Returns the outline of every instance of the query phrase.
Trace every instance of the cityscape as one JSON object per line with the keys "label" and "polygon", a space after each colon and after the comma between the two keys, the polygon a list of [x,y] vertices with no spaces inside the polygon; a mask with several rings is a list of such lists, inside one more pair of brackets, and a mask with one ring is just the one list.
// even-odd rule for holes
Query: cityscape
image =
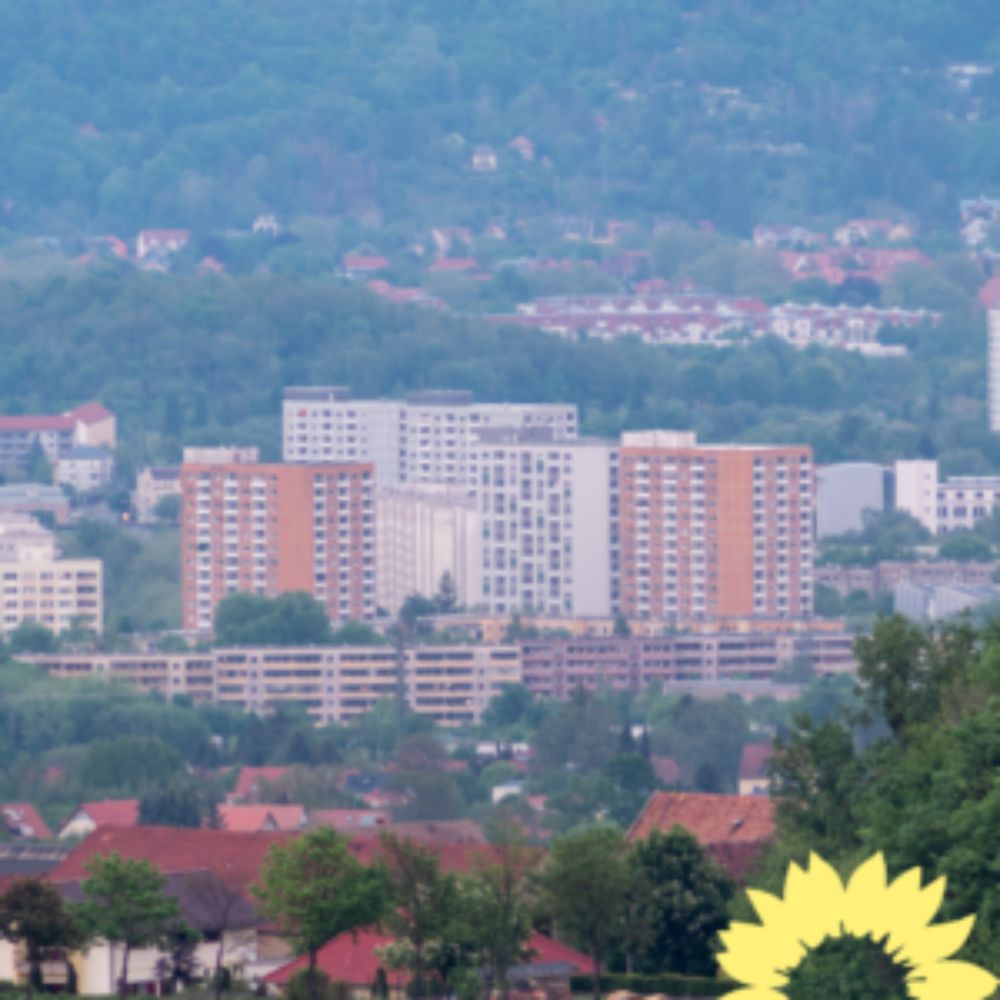
{"label": "cityscape", "polygon": [[0,994],[303,1000],[886,1000],[1000,997],[1000,742],[1000,8],[994,3],[670,0],[510,2],[71,0],[0,3]]}

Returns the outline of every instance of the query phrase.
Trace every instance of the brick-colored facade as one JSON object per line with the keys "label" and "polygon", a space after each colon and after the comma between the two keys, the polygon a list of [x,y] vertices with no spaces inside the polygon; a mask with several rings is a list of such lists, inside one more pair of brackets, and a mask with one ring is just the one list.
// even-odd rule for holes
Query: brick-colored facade
{"label": "brick-colored facade", "polygon": [[620,454],[621,610],[626,616],[684,622],[710,618],[759,617],[806,618],[812,615],[814,475],[811,451],[808,447],[777,447],[695,444],[693,435],[664,432],[625,433]]}
{"label": "brick-colored facade", "polygon": [[306,591],[322,601],[332,621],[372,618],[376,611],[373,473],[371,464],[280,465],[256,463],[239,451],[200,449],[187,454],[181,473],[182,506],[181,519],[183,624],[186,630],[211,631],[216,605],[228,592],[245,591],[271,596],[290,591]]}

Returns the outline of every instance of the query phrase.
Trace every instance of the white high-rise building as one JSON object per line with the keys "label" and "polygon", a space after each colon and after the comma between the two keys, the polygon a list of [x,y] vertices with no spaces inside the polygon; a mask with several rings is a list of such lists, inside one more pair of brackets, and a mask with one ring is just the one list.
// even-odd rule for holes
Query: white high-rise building
{"label": "white high-rise building", "polygon": [[483,431],[471,450],[478,473],[473,489],[482,521],[482,604],[493,615],[532,610],[550,615],[581,616],[609,616],[618,606],[618,445],[597,439],[558,440],[546,429],[519,431],[498,429]]}
{"label": "white high-rise building", "polygon": [[931,534],[936,534],[938,530],[938,464],[936,460],[896,460],[895,465],[895,510],[908,513],[927,528]]}
{"label": "white high-rise building", "polygon": [[470,448],[478,432],[485,428],[549,428],[556,439],[574,439],[577,435],[577,408],[569,404],[475,403],[470,392],[459,390],[436,390],[410,394],[403,400],[353,400],[345,387],[286,388],[283,404],[283,455],[285,462],[324,462],[365,461],[374,463],[378,487],[429,483],[468,485],[476,472],[470,465]]}
{"label": "white high-rise building", "polygon": [[474,609],[481,601],[480,559],[481,545],[480,517],[473,498],[465,486],[424,485],[379,489],[376,498],[377,538],[376,542],[378,606],[395,615],[409,595],[416,594],[429,598],[438,593],[444,574],[450,575],[455,590],[456,606]]}
{"label": "white high-rise building", "polygon": [[993,432],[1000,432],[1000,309],[989,309],[988,314],[988,403],[989,428]]}

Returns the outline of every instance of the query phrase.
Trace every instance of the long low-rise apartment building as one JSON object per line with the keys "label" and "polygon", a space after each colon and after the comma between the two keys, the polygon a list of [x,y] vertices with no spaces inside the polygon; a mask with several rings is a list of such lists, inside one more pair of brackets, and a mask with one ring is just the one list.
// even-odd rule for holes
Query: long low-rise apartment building
{"label": "long low-rise apartment building", "polygon": [[404,650],[401,677],[398,652],[393,646],[262,647],[179,654],[48,654],[22,657],[63,678],[95,677],[120,680],[166,696],[189,695],[195,701],[221,704],[263,715],[288,702],[303,705],[316,724],[347,722],[371,710],[380,699],[395,696],[402,686],[409,708],[446,726],[477,723],[484,709],[505,684],[522,683],[521,654],[517,645],[447,645],[414,647]]}
{"label": "long low-rise apartment building", "polygon": [[525,687],[540,696],[563,698],[579,687],[592,690],[602,686],[639,693],[654,682],[666,688],[695,689],[699,686],[753,682],[771,682],[794,673],[797,668],[820,675],[852,672],[856,665],[853,653],[854,636],[846,632],[786,633],[722,633],[701,634],[690,632],[655,637],[641,636],[526,639],[521,646]]}

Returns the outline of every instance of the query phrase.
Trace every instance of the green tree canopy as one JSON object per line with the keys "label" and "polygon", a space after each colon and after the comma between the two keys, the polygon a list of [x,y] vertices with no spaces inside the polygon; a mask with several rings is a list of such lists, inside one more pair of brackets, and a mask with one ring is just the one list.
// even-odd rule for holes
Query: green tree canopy
{"label": "green tree canopy", "polygon": [[215,642],[225,646],[256,645],[310,645],[325,644],[331,641],[329,620],[321,603],[305,592],[288,592],[272,598],[250,593],[235,593],[227,595],[217,606],[215,618]]}
{"label": "green tree canopy", "polygon": [[163,940],[171,926],[177,922],[179,912],[176,899],[165,893],[165,877],[146,861],[121,857],[115,852],[105,856],[95,855],[85,865],[88,876],[82,884],[85,901],[74,909],[81,926],[90,934],[123,946],[121,970],[117,981],[120,995],[128,993],[128,967],[131,950]]}
{"label": "green tree canopy", "polygon": [[20,878],[13,880],[0,897],[0,937],[24,947],[29,969],[29,983],[32,990],[43,991],[42,963],[46,950],[53,948],[69,949],[81,945],[85,936],[80,927],[63,905],[62,897],[56,888],[38,878]]}
{"label": "green tree canopy", "polygon": [[315,987],[316,953],[329,940],[344,932],[363,926],[378,919],[384,911],[384,886],[378,872],[363,866],[352,854],[347,838],[328,827],[321,827],[282,845],[273,845],[267,855],[254,890],[264,912],[280,926],[299,954],[307,954],[311,983]]}
{"label": "green tree canopy", "polygon": [[553,917],[558,934],[564,935],[588,953],[595,965],[594,1000],[600,1000],[600,975],[610,950],[619,936],[630,883],[625,844],[620,829],[610,826],[596,826],[572,832],[554,841],[539,874],[542,908]]}

